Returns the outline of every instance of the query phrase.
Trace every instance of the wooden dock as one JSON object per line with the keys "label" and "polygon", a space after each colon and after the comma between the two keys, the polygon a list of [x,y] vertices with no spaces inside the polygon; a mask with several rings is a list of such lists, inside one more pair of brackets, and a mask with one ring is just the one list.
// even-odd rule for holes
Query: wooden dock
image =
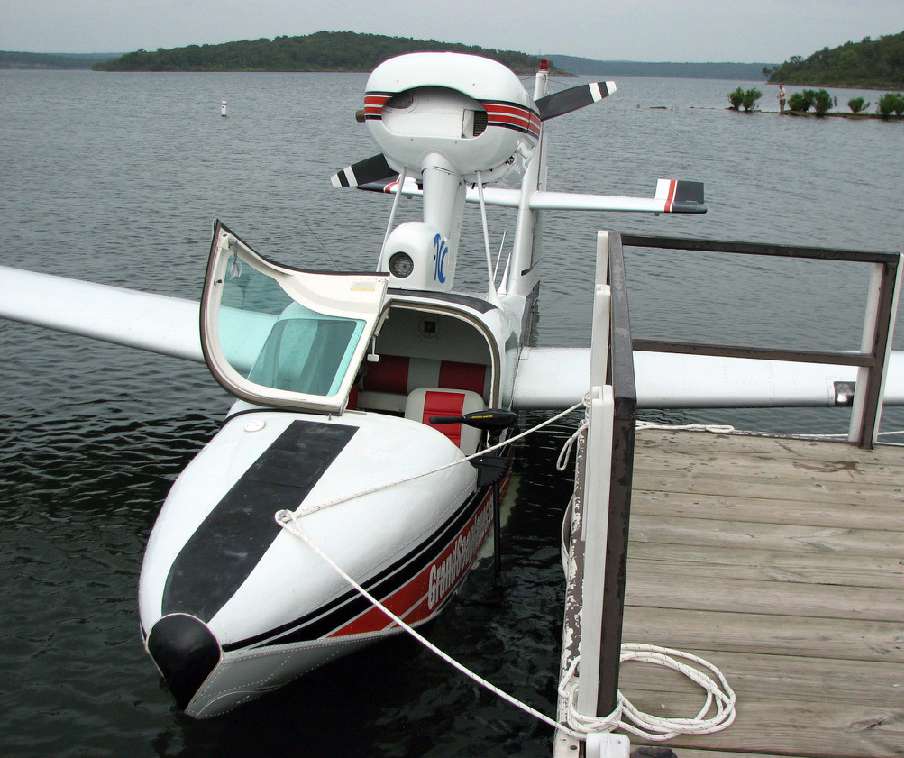
{"label": "wooden dock", "polygon": [[[869,452],[847,444],[760,437],[652,430],[637,432],[628,555],[623,641],[653,643],[696,653],[719,666],[738,695],[737,721],[725,731],[706,736],[676,738],[669,744],[681,758],[751,758],[768,755],[849,758],[904,756],[904,448],[887,446]],[[640,708],[656,715],[694,715],[702,703],[702,692],[676,673],[651,665],[625,664],[619,675],[619,688]]]}

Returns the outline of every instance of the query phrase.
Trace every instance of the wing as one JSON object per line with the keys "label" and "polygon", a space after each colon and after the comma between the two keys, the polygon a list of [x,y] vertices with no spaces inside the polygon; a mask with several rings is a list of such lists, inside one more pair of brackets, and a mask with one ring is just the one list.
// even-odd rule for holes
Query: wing
{"label": "wing", "polygon": [[204,361],[199,338],[199,304],[193,301],[0,266],[0,317],[80,335],[189,360]]}
{"label": "wing", "polygon": [[[636,390],[638,407],[647,408],[835,406],[849,404],[857,371],[855,367],[780,361],[767,361],[642,351],[634,353]],[[590,348],[524,348],[518,365],[512,404],[519,409],[557,409],[578,402],[589,389]],[[904,405],[904,350],[891,354],[886,380],[884,403],[888,405]]]}

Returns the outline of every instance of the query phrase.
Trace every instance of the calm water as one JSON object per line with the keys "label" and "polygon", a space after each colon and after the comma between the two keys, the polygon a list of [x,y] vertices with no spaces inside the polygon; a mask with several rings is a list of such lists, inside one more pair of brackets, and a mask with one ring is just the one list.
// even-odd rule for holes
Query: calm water
{"label": "calm water", "polygon": [[[548,755],[550,732],[478,690],[407,640],[394,640],[320,671],[292,687],[220,720],[196,723],[175,712],[139,642],[136,591],[142,549],[161,502],[179,471],[215,429],[229,401],[202,366],[0,321],[0,568],[4,643],[0,658],[0,753],[8,755]],[[330,188],[327,177],[336,168],[376,152],[364,129],[352,119],[366,78],[362,75],[175,75],[0,71],[0,264],[194,298],[199,297],[212,222],[218,216],[265,254],[304,266],[371,267],[383,235],[388,199]],[[587,345],[596,229],[900,250],[904,127],[896,123],[805,120],[725,113],[724,96],[738,82],[623,78],[612,101],[552,122],[551,188],[593,192],[651,194],[659,175],[705,180],[710,213],[704,217],[651,217],[551,214],[546,218],[538,345]],[[634,334],[832,349],[857,349],[867,277],[857,266],[634,251],[627,258]],[[574,425],[562,424],[521,450],[506,537],[507,590],[494,596],[486,565],[472,575],[454,606],[428,632],[434,641],[497,683],[552,714],[555,694],[562,586],[556,535],[571,483],[555,473],[551,460]],[[848,418],[844,409],[651,414],[677,421],[712,419],[750,429],[843,432]],[[474,273],[459,285],[478,284],[483,256],[476,211],[468,209],[466,242]],[[494,244],[511,228],[511,217],[500,210],[489,217]],[[904,429],[904,412],[887,412],[885,429]],[[218,117],[222,98],[229,100],[229,120]],[[774,107],[774,88],[764,88],[766,107]],[[416,216],[418,201],[409,201],[404,214]],[[840,103],[857,93],[837,90]]]}

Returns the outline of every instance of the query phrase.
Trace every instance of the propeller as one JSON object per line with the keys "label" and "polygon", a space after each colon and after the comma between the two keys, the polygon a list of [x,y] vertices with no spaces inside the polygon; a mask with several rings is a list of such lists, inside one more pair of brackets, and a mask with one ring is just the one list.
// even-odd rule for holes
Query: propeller
{"label": "propeller", "polygon": [[592,82],[588,84],[573,87],[539,98],[535,103],[542,122],[574,111],[600,101],[618,90],[614,81]]}
{"label": "propeller", "polygon": [[397,172],[390,167],[384,155],[381,153],[357,162],[336,172],[330,179],[334,187],[358,187],[364,185],[383,181],[384,185],[398,176]]}

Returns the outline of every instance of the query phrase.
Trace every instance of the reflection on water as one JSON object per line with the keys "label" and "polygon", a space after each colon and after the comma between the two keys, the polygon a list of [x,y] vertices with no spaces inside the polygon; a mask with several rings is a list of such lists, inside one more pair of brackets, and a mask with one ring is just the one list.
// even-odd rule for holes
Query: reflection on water
{"label": "reflection on water", "polygon": [[[136,591],[141,552],[161,501],[174,478],[215,429],[229,401],[202,366],[0,321],[0,572],[5,637],[0,672],[7,684],[0,696],[0,748],[9,755],[416,755],[549,755],[550,732],[475,687],[408,640],[392,640],[322,670],[286,690],[216,721],[196,722],[176,714],[139,642]],[[389,208],[387,198],[331,189],[327,178],[334,169],[375,152],[363,128],[353,122],[365,75],[143,75],[0,70],[0,219],[4,232],[0,263],[197,299],[200,295],[212,221],[218,215],[259,251],[291,265],[367,269],[374,265]],[[659,175],[705,180],[710,215],[700,218],[547,214],[537,344],[587,344],[596,229],[888,249],[898,246],[904,131],[899,124],[750,116],[719,111],[734,81],[625,79],[606,103],[551,122],[551,188],[593,192],[651,194]],[[627,254],[632,324],[637,335],[829,349],[857,349],[867,276],[854,265],[639,251]],[[557,535],[571,484],[551,463],[577,420],[547,428],[518,452],[518,495],[505,530],[506,592],[493,593],[491,567],[483,564],[468,580],[457,602],[428,631],[430,638],[477,671],[549,714],[554,708],[562,584]],[[846,410],[652,413],[657,420],[723,420],[744,428],[837,431],[846,427]],[[483,249],[475,208],[469,208],[459,286],[480,286]],[[491,243],[512,242],[511,214],[490,208]],[[416,217],[419,202],[402,202],[400,221]],[[887,428],[904,428],[904,413],[888,412]],[[230,100],[230,119],[218,117],[222,98]]]}

